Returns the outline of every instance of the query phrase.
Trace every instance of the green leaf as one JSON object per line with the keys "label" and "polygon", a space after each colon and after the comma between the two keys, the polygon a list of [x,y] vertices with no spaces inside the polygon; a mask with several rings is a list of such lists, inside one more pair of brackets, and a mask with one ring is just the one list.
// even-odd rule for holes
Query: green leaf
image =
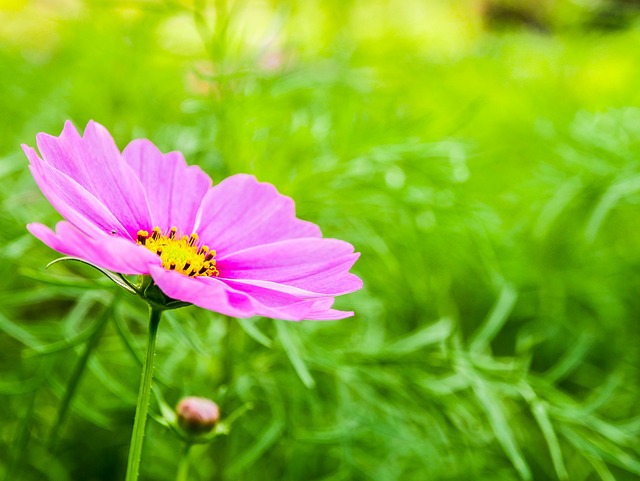
{"label": "green leaf", "polygon": [[511,284],[505,283],[496,302],[488,316],[482,325],[470,341],[469,348],[470,352],[480,352],[486,349],[490,343],[503,326],[512,310],[517,299],[517,292]]}
{"label": "green leaf", "polygon": [[275,323],[279,339],[283,348],[296,372],[301,380],[307,388],[312,389],[315,387],[315,381],[311,375],[304,361],[301,356],[298,348],[291,336],[288,330],[288,326],[282,321],[277,321],[276,319]]}
{"label": "green leaf", "polygon": [[563,456],[557,436],[550,419],[547,409],[546,404],[538,398],[533,390],[530,386],[523,384],[521,390],[524,399],[529,403],[531,411],[544,437],[551,456],[553,465],[559,480],[563,481],[569,479],[568,473],[564,461]]}
{"label": "green leaf", "polygon": [[46,267],[47,269],[51,266],[60,262],[64,262],[71,261],[79,262],[89,266],[99,271],[100,272],[113,282],[129,292],[135,294],[139,294],[135,289],[129,282],[125,282],[120,274],[117,274],[102,268],[91,263],[85,260],[74,257],[68,256],[56,259],[50,262]]}
{"label": "green leaf", "polygon": [[266,336],[263,332],[258,329],[253,320],[239,318],[237,320],[241,327],[245,332],[250,337],[260,344],[268,348],[272,348],[272,340]]}
{"label": "green leaf", "polygon": [[429,325],[408,336],[392,344],[383,350],[398,354],[407,354],[422,349],[427,346],[439,343],[447,339],[453,331],[453,321],[449,318],[444,318],[433,324]]}
{"label": "green leaf", "polygon": [[170,325],[170,328],[174,330],[177,335],[189,346],[200,355],[207,357],[212,355],[202,342],[200,338],[192,327],[182,320],[177,318],[174,312],[168,310],[164,313],[164,317]]}
{"label": "green leaf", "polygon": [[591,348],[595,340],[594,335],[590,333],[585,332],[574,342],[569,345],[567,350],[558,362],[544,374],[545,379],[551,383],[556,383],[566,377],[575,369],[582,365],[585,357]]}
{"label": "green leaf", "polygon": [[467,360],[460,359],[466,368],[473,391],[480,406],[484,411],[488,419],[492,429],[499,443],[521,478],[526,481],[532,480],[532,473],[521,452],[512,430],[505,414],[507,411],[500,397],[495,395],[490,386],[483,378],[470,368]]}
{"label": "green leaf", "polygon": [[6,334],[32,349],[36,349],[40,346],[40,342],[28,331],[24,328],[18,325],[1,314],[0,315],[0,330],[4,331]]}
{"label": "green leaf", "polygon": [[284,429],[285,425],[283,421],[275,419],[270,426],[262,432],[260,436],[256,438],[256,442],[252,445],[247,447],[243,451],[232,463],[228,469],[228,474],[230,479],[237,479],[243,470],[247,468],[257,461],[280,437]]}

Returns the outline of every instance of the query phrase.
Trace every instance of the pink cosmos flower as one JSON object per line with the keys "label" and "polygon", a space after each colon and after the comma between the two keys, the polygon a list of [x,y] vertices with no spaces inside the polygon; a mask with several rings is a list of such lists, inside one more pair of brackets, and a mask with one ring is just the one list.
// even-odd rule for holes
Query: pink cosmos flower
{"label": "pink cosmos flower", "polygon": [[90,121],[82,137],[69,121],[59,137],[41,133],[36,136],[41,158],[32,147],[23,145],[34,179],[45,196],[65,219],[57,224],[55,232],[40,223],[28,224],[29,232],[53,249],[123,275],[148,275],[166,296],[227,315],[244,318],[257,315],[288,320],[332,320],[352,316],[353,312],[331,309],[334,297],[361,289],[362,281],[348,271],[359,256],[348,242],[323,237],[317,225],[296,218],[294,202],[267,183],[258,182],[253,176],[242,174],[232,176],[214,186],[208,176],[197,166],[188,166],[179,151],[163,154],[147,139],[134,140],[121,153],[105,127]]}

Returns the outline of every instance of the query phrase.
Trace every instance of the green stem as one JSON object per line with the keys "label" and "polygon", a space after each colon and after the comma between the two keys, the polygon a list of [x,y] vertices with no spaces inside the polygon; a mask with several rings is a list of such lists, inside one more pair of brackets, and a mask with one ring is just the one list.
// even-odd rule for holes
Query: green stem
{"label": "green stem", "polygon": [[153,374],[153,367],[156,339],[159,322],[163,311],[150,307],[150,317],[147,350],[142,372],[142,377],[137,402],[136,411],[131,441],[126,474],[126,481],[135,481],[138,479],[139,469],[149,403],[150,397]]}
{"label": "green stem", "polygon": [[176,479],[176,481],[188,481],[189,463],[189,457],[190,449],[192,445],[188,443],[186,443],[180,460],[178,465],[178,469]]}

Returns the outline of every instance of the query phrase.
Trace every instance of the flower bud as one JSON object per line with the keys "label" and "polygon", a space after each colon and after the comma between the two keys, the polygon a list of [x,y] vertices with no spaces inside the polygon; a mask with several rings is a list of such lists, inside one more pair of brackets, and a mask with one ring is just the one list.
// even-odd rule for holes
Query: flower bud
{"label": "flower bud", "polygon": [[208,399],[199,397],[187,397],[180,400],[176,408],[179,426],[188,433],[197,435],[207,433],[213,429],[219,420],[220,414],[217,404]]}

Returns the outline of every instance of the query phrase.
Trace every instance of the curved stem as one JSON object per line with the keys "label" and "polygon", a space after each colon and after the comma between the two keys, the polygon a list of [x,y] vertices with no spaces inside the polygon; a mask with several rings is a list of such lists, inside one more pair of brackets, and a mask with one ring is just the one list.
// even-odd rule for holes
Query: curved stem
{"label": "curved stem", "polygon": [[192,445],[188,443],[186,443],[180,460],[178,465],[178,469],[176,479],[176,481],[188,481],[189,463],[189,457],[190,449]]}
{"label": "curved stem", "polygon": [[131,441],[126,474],[126,481],[136,481],[138,476],[144,436],[152,383],[154,357],[157,332],[162,312],[163,311],[150,307],[150,315],[148,339],[147,350],[142,372],[142,377],[137,402],[136,411]]}

